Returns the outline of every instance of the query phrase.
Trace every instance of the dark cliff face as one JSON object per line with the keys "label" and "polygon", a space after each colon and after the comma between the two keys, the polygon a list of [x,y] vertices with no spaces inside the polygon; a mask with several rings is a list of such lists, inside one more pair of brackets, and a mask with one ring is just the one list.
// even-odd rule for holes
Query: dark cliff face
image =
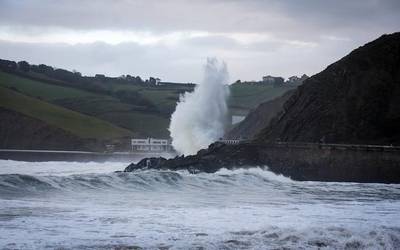
{"label": "dark cliff face", "polygon": [[254,110],[249,113],[246,118],[226,134],[225,137],[231,139],[237,139],[241,138],[246,139],[253,139],[266,125],[270,123],[271,119],[281,112],[283,111],[283,105],[289,98],[293,94],[295,90],[288,90],[285,94],[270,101],[265,102],[261,104]]}
{"label": "dark cliff face", "polygon": [[287,141],[318,142],[323,138],[324,142],[339,143],[400,144],[400,32],[389,35],[385,35],[355,50],[348,55],[307,80],[296,91],[284,105],[284,112],[274,118],[272,122],[258,134],[256,140],[260,142],[280,140]]}

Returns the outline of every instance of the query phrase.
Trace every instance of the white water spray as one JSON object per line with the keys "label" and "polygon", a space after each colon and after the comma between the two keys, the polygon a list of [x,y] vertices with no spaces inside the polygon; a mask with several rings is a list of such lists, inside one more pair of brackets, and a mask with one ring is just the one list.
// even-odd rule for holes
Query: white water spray
{"label": "white water spray", "polygon": [[229,88],[227,87],[228,79],[228,74],[226,65],[224,62],[220,64],[216,58],[208,58],[205,67],[204,78],[201,84],[198,85],[193,92],[182,95],[174,113],[172,114],[169,129],[172,139],[172,144],[175,150],[182,154],[189,155],[197,153],[198,150],[205,148],[224,134],[224,130],[227,112],[227,106],[226,101],[229,94]]}

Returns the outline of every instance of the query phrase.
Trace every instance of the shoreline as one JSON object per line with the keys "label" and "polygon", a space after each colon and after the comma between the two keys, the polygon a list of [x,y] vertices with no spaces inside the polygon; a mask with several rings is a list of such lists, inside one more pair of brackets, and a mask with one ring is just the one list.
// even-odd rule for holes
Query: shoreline
{"label": "shoreline", "polygon": [[173,155],[167,152],[142,153],[140,152],[101,152],[79,151],[48,150],[27,150],[5,149],[0,149],[0,160],[12,160],[19,161],[36,162],[55,161],[78,162],[98,162],[115,161],[128,162],[137,161],[144,158],[149,157],[172,157]]}

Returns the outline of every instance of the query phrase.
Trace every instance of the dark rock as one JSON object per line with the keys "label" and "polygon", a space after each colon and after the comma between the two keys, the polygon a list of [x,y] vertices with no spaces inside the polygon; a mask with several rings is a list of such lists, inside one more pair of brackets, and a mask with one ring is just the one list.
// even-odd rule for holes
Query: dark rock
{"label": "dark rock", "polygon": [[385,35],[355,50],[345,57],[329,66],[323,71],[307,79],[295,92],[284,105],[284,112],[276,117],[256,136],[256,140],[260,142],[280,140],[284,141],[313,142],[319,142],[322,138],[325,142],[334,143],[377,144],[400,144],[400,32],[389,35]]}
{"label": "dark rock", "polygon": [[226,168],[231,169],[235,167],[252,166],[260,164],[258,155],[258,151],[254,150],[250,147],[246,147],[245,145],[239,145],[229,146],[218,142],[210,145],[208,149],[202,150],[196,155],[184,157],[176,157],[172,159],[156,158],[146,158],[135,164],[131,164],[123,171],[130,172],[138,170],[150,169],[163,170],[187,170],[192,173],[204,172],[209,173],[213,173],[222,168]]}

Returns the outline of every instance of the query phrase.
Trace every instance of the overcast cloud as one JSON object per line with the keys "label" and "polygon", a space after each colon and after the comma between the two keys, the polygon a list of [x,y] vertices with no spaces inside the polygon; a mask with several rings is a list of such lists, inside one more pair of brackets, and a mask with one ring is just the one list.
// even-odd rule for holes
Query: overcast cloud
{"label": "overcast cloud", "polygon": [[232,81],[239,79],[245,80],[260,79],[264,74],[280,75],[285,77],[306,73],[310,75],[318,72],[353,49],[385,33],[400,31],[400,0],[338,0],[334,1],[316,0],[264,0],[208,0],[200,1],[166,0],[160,1],[94,0],[0,0],[0,58],[15,60],[26,60],[33,63],[43,63],[71,70],[75,69],[89,75],[100,73],[116,76],[124,74],[139,75],[144,77],[155,76],[167,81],[199,82],[202,68],[206,57],[215,56],[227,62]]}

